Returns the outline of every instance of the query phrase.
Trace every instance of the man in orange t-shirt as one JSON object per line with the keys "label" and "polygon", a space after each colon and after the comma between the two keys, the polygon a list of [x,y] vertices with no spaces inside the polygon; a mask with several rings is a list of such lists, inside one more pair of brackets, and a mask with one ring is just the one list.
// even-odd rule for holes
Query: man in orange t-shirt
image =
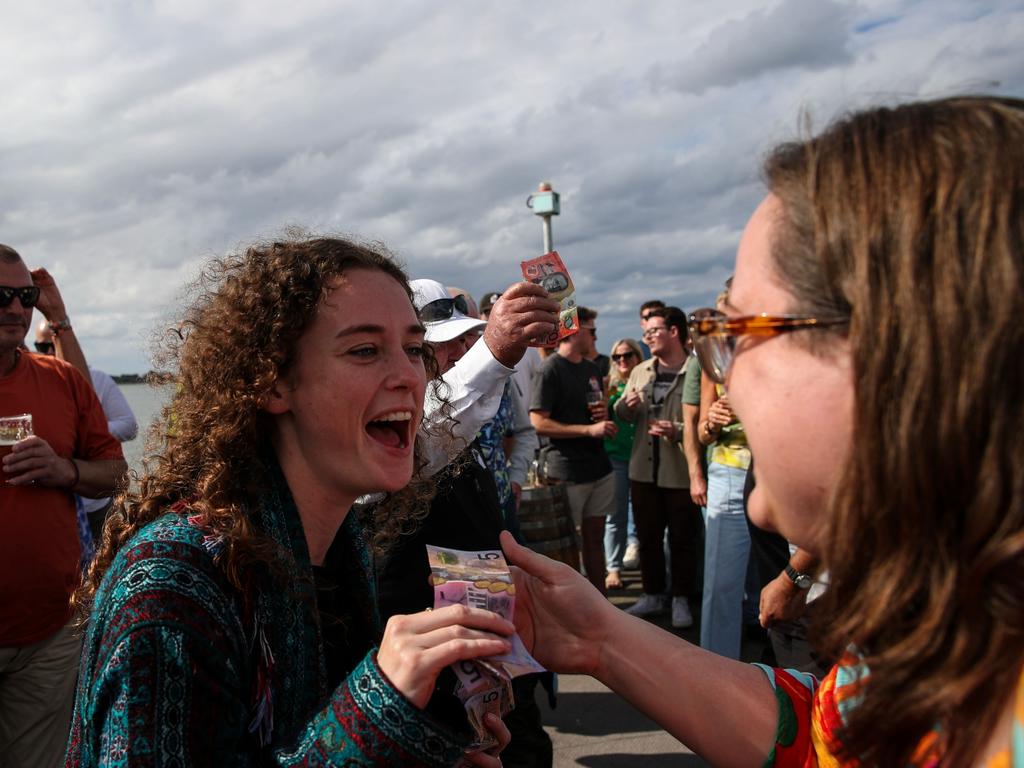
{"label": "man in orange t-shirt", "polygon": [[53,358],[30,354],[21,348],[31,325],[33,307],[39,308],[63,342],[77,347],[57,286],[43,269],[31,274],[15,250],[0,244],[0,417],[31,413],[33,435],[15,443],[10,453],[3,457],[0,475],[0,753],[8,766],[60,766],[69,729],[81,640],[71,626],[70,596],[78,583],[79,545],[74,494],[97,498],[112,495],[127,473],[120,445],[108,432],[105,416],[89,382],[73,366]]}

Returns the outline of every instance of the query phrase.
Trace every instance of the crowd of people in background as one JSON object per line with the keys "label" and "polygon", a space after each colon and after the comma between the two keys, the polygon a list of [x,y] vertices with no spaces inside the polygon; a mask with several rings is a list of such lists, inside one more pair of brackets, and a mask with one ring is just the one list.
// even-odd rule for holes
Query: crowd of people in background
{"label": "crowd of people in background", "polygon": [[[717,456],[742,445],[742,429],[728,409],[720,386],[709,383],[692,352],[684,312],[657,299],[641,305],[638,337],[615,340],[605,356],[597,345],[597,310],[578,306],[579,332],[564,338],[552,349],[523,347],[520,359],[503,366],[490,352],[502,342],[482,343],[487,328],[499,339],[506,306],[518,288],[485,294],[478,305],[467,291],[424,278],[409,282],[415,308],[440,376],[426,396],[427,411],[440,415],[433,427],[444,434],[453,424],[469,447],[457,455],[438,449],[426,475],[436,487],[426,515],[393,541],[384,560],[376,566],[376,610],[382,620],[424,610],[431,602],[424,545],[437,543],[468,550],[497,547],[500,530],[510,530],[519,540],[518,509],[531,463],[544,458],[543,482],[564,487],[588,579],[601,592],[625,589],[624,571],[639,568],[644,591],[627,613],[650,617],[670,612],[672,626],[683,630],[695,624],[691,603],[703,606],[702,645],[739,659],[742,607],[760,599],[756,578],[749,578],[742,491],[745,466],[721,499],[713,469]],[[57,308],[36,326],[34,354],[68,363],[91,387],[97,403],[82,395],[83,407],[102,410],[110,435],[122,443],[135,438],[139,427],[122,393],[107,374],[88,365],[52,278],[43,269],[32,274],[34,284],[45,286]],[[338,534],[319,563],[312,558],[329,678],[335,685],[358,659],[344,661],[350,641],[339,640],[332,627],[345,623],[348,636],[360,622],[338,602],[337,584],[354,579],[341,555],[343,535]],[[551,765],[551,748],[533,692],[545,679],[516,680],[518,709],[508,720],[511,742],[502,757],[507,765]],[[81,573],[88,574],[114,500],[108,493],[97,499],[74,495]],[[79,654],[69,653],[63,665],[63,695],[46,701],[51,714],[40,720],[51,736],[61,730],[53,725],[69,715]],[[717,536],[706,536],[701,507],[710,533],[719,517],[738,516],[744,534],[742,555],[733,552],[725,573]],[[63,752],[63,737],[40,740],[38,727],[13,734],[8,743],[16,750],[33,743],[32,761],[51,763]],[[432,695],[426,710],[457,732],[466,715],[453,696]],[[16,701],[20,674],[8,668],[5,678],[7,701]],[[707,459],[682,450],[687,434],[708,447]],[[771,620],[799,619],[804,604],[793,602]],[[95,715],[78,712],[74,744],[84,746],[82,730]],[[391,518],[401,518],[404,504],[392,500],[380,505]],[[685,407],[699,406],[700,418],[688,425]],[[33,652],[27,668],[49,661],[45,654]],[[363,644],[371,643],[374,629],[363,627]],[[8,249],[8,270],[21,266]],[[704,472],[711,501],[703,503]],[[77,374],[57,368],[81,387]],[[806,567],[792,581],[809,578]],[[26,706],[20,714],[36,717]],[[189,413],[178,403],[175,413]]]}
{"label": "crowd of people in background", "polygon": [[[451,665],[509,652],[515,631],[550,672],[586,672],[599,678],[715,764],[1024,765],[1024,486],[1020,483],[1024,272],[1024,104],[1008,99],[964,98],[852,114],[819,136],[777,148],[765,165],[768,195],[753,214],[715,307],[686,312],[665,295],[639,305],[637,335],[598,345],[598,310],[578,305],[578,328],[546,349],[537,344],[559,327],[560,304],[528,280],[474,298],[462,288],[408,275],[382,247],[326,236],[261,242],[208,264],[162,353],[176,385],[149,446],[150,463],[130,488],[120,445],[139,431],[131,409],[109,376],[88,365],[54,278],[0,244],[0,417],[30,417],[31,433],[4,434],[0,514],[0,766],[199,765],[406,765],[551,766],[553,755],[536,694],[556,695],[550,673],[515,679],[516,707],[507,718],[485,717],[490,749],[466,751],[472,738]],[[425,544],[471,551],[503,549],[516,568],[516,625],[490,611],[459,605],[434,609]],[[556,490],[568,510],[578,563],[558,563],[531,552],[519,519],[525,497],[540,487]],[[624,611],[607,599],[626,588],[637,569],[642,592]],[[761,633],[759,665],[741,664],[745,635]],[[43,315],[31,350],[24,344],[36,309]],[[699,647],[680,639],[699,623]]]}
{"label": "crowd of people in background", "polygon": [[[584,572],[599,591],[624,590],[623,570],[639,567],[644,592],[626,612],[647,618],[670,612],[672,626],[682,630],[695,624],[690,604],[702,605],[701,645],[739,659],[743,604],[749,609],[760,599],[757,578],[748,578],[746,525],[742,494],[744,465],[721,500],[714,472],[716,457],[742,441],[742,428],[722,405],[727,401],[702,373],[690,345],[684,312],[655,299],[640,306],[638,339],[616,339],[605,356],[597,346],[597,310],[579,306],[580,330],[551,349],[529,347],[522,353],[531,363],[513,366],[517,375],[502,378],[501,388],[489,398],[467,400],[459,409],[461,379],[452,378],[445,393],[435,392],[436,402],[445,401],[445,418],[458,420],[470,442],[472,460],[450,463],[447,480],[435,480],[438,491],[413,535],[398,536],[377,576],[379,610],[383,617],[413,613],[429,604],[424,544],[441,542],[461,549],[495,548],[502,528],[519,537],[517,511],[530,464],[543,454],[546,482],[563,484],[578,533]],[[488,357],[488,345],[479,343],[503,292],[488,292],[478,306],[467,291],[422,278],[409,284],[440,374],[466,371],[478,377],[490,362],[457,364],[474,349]],[[139,427],[123,395],[107,374],[89,366],[62,308],[58,323],[45,319],[36,327],[35,352],[65,361],[91,383],[111,435],[121,443],[135,438]],[[516,681],[521,705],[513,718],[513,745],[506,749],[505,764],[550,765],[550,747],[533,694],[537,679]],[[88,573],[113,497],[90,499],[75,495],[81,572]],[[717,520],[730,515],[742,525],[742,553],[732,552],[726,573],[718,552]],[[453,698],[436,697],[433,707],[455,728],[465,716]],[[682,449],[687,434],[708,447],[707,460]],[[798,620],[805,607],[797,600],[771,621]],[[705,514],[708,536],[701,518],[702,494],[706,465],[710,482]],[[321,619],[330,614],[331,591],[320,592]],[[686,405],[700,406],[700,418],[687,429]],[[38,272],[34,282],[46,280],[53,295],[60,296],[48,273]],[[811,577],[805,566],[791,579],[794,586]],[[75,679],[74,665],[67,664],[64,676]],[[331,633],[325,629],[325,647],[333,649]],[[494,415],[483,422],[475,413]]]}

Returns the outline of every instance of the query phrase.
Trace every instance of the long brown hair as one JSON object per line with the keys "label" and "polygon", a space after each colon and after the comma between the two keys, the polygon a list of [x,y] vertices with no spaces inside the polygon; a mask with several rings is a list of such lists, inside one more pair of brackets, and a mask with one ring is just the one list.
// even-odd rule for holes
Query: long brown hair
{"label": "long brown hair", "polygon": [[[176,391],[149,439],[154,454],[147,461],[138,492],[119,499],[105,526],[102,544],[75,601],[80,610],[86,610],[113,558],[137,530],[167,512],[178,501],[188,502],[191,514],[200,514],[204,530],[226,542],[217,560],[234,586],[241,588],[245,569],[274,562],[273,544],[254,527],[249,511],[257,503],[270,470],[272,422],[260,403],[275,381],[289,374],[298,342],[336,278],[351,269],[376,269],[393,277],[413,300],[406,275],[382,246],[361,244],[338,238],[314,237],[255,244],[243,251],[210,261],[188,292],[194,296],[182,319],[166,335],[156,354],[158,366],[172,374]],[[389,517],[373,521],[375,543],[383,546],[425,514],[433,491],[430,483],[414,481],[387,504]],[[436,361],[427,349],[424,355],[429,379],[438,376]]]}
{"label": "long brown hair", "polygon": [[[852,442],[842,478],[832,498],[823,556],[832,578],[817,615],[817,637],[826,653],[839,654],[852,645],[863,655],[870,674],[859,686],[863,699],[851,712],[841,738],[847,753],[871,765],[907,765],[917,743],[938,727],[943,765],[968,765],[980,758],[1014,689],[1024,655],[1024,195],[1024,102],[1001,98],[964,97],[868,111],[847,117],[816,138],[779,147],[765,163],[768,187],[783,202],[772,250],[776,271],[797,299],[793,311],[829,316],[848,315],[855,390]],[[828,333],[806,334],[824,354]]]}

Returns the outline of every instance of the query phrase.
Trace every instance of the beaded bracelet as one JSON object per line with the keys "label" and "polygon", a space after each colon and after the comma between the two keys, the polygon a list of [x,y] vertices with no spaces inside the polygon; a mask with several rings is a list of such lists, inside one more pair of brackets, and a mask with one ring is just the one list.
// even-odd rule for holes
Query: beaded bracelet
{"label": "beaded bracelet", "polygon": [[73,329],[69,318],[65,316],[63,319],[55,322],[49,322],[48,326],[50,330],[56,337],[63,331],[69,331]]}

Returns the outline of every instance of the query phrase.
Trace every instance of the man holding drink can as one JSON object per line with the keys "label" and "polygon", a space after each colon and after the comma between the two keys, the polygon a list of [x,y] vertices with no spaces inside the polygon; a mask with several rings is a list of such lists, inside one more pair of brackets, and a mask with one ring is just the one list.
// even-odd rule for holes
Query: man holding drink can
{"label": "man holding drink can", "polygon": [[58,289],[45,269],[30,273],[16,250],[0,244],[0,417],[15,417],[0,420],[0,440],[8,444],[0,470],[0,751],[11,766],[55,766],[61,764],[68,734],[81,639],[69,624],[71,613],[69,599],[78,582],[79,549],[74,494],[91,497],[111,495],[125,476],[126,467],[119,443],[109,434],[104,415],[90,384],[73,366],[53,358],[29,353],[22,344],[31,326],[33,308],[39,309],[63,344],[78,348]]}

